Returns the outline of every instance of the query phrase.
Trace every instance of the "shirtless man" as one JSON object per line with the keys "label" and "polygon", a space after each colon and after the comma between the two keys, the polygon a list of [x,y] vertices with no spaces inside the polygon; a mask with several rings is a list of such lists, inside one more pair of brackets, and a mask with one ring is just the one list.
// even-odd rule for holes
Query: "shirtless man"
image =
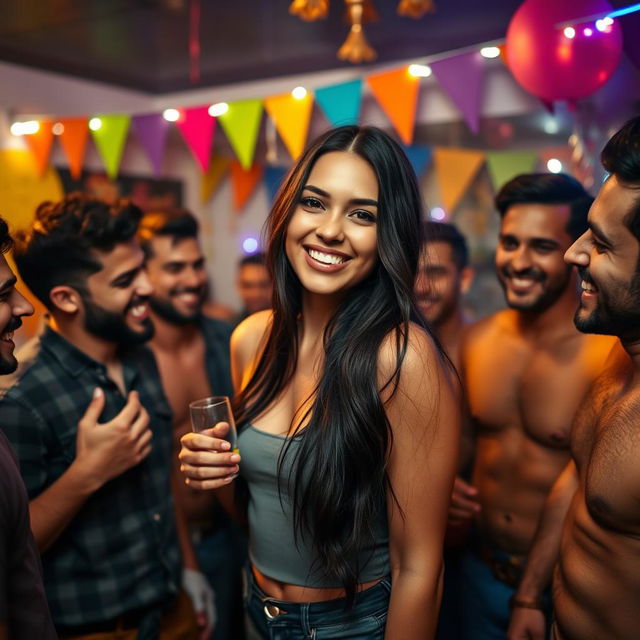
{"label": "shirtless man", "polygon": [[589,214],[589,228],[566,253],[566,260],[579,268],[583,291],[574,321],[580,331],[619,336],[621,344],[612,353],[607,368],[596,381],[576,418],[571,436],[572,460],[556,483],[546,503],[540,527],[530,554],[530,562],[518,591],[509,635],[509,639],[544,639],[543,613],[534,609],[557,561],[553,577],[554,633],[556,640],[633,640],[640,635],[640,451],[640,226],[640,118],[635,118],[614,135],[602,153],[602,162],[610,176],[600,192]]}
{"label": "shirtless man", "polygon": [[[202,309],[207,289],[207,276],[204,257],[198,239],[198,222],[190,212],[179,210],[170,212],[148,213],[143,217],[138,236],[146,257],[145,270],[155,290],[149,300],[156,331],[151,346],[157,361],[165,393],[173,411],[174,441],[177,448],[181,436],[191,430],[189,402],[213,395],[232,395],[229,354],[230,325],[203,315]],[[181,479],[174,484],[184,507],[201,569],[207,576],[216,594],[218,621],[212,638],[216,640],[231,638],[233,596],[240,598],[240,566],[242,562],[242,548],[237,549],[239,536],[210,493],[192,490]]]}
{"label": "shirtless man", "polygon": [[415,285],[415,292],[418,306],[424,320],[428,322],[441,343],[445,351],[459,370],[460,362],[460,349],[462,332],[467,324],[462,307],[462,297],[469,289],[473,280],[473,271],[468,262],[468,248],[465,238],[453,224],[428,221],[423,224],[423,233],[424,243]]}
{"label": "shirtless man", "polygon": [[495,199],[502,219],[496,258],[497,273],[509,307],[470,327],[463,346],[463,371],[476,438],[476,452],[471,486],[458,478],[452,499],[451,520],[475,518],[473,541],[463,559],[460,597],[462,609],[460,639],[505,639],[509,621],[509,600],[517,587],[547,493],[569,459],[569,433],[575,413],[591,383],[599,373],[614,341],[607,337],[582,335],[572,323],[578,296],[575,270],[563,262],[564,252],[586,228],[586,216],[592,200],[576,180],[563,174],[520,175],[505,185]]}

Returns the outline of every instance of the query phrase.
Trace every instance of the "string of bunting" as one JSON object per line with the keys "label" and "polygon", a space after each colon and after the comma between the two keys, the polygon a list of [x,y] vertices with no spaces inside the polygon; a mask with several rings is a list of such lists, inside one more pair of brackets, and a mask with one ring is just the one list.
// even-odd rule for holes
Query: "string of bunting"
{"label": "string of bunting", "polygon": [[[363,92],[371,94],[414,159],[422,157],[422,173],[432,156],[445,209],[451,212],[486,158],[494,184],[513,168],[534,164],[531,154],[485,153],[481,151],[432,149],[412,147],[421,79],[433,75],[472,132],[478,132],[483,95],[485,59],[484,50],[459,53],[432,62],[428,65],[410,65],[374,73],[349,81],[308,90],[298,86],[290,93],[212,105],[201,105],[153,113],[130,115],[119,113],[60,119],[52,118],[24,123],[23,135],[34,157],[40,176],[46,172],[54,140],[58,139],[66,156],[71,176],[79,179],[90,134],[110,179],[117,177],[123,152],[129,135],[133,133],[148,156],[154,175],[161,174],[168,131],[172,123],[178,128],[202,175],[202,200],[210,198],[229,170],[232,176],[234,208],[240,212],[261,180],[271,180],[283,171],[271,171],[270,162],[255,162],[255,150],[265,111],[292,159],[296,160],[305,148],[314,102],[331,126],[359,123]],[[217,120],[237,159],[221,159],[212,153],[217,130]],[[504,60],[504,51],[495,48]]]}

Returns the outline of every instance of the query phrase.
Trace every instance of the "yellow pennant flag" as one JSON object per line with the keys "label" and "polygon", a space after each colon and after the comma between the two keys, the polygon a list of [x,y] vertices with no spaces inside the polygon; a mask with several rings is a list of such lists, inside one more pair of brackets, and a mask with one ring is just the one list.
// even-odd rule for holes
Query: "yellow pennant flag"
{"label": "yellow pennant flag", "polygon": [[439,186],[442,203],[446,212],[451,215],[462,197],[475,177],[485,160],[485,153],[480,151],[454,148],[436,148],[433,155],[437,181]]}
{"label": "yellow pennant flag", "polygon": [[229,158],[215,154],[213,154],[210,160],[208,170],[202,174],[201,178],[200,199],[202,204],[208,201],[216,191],[229,168],[231,161]]}
{"label": "yellow pennant flag", "polygon": [[130,125],[131,116],[124,114],[102,114],[91,119],[89,124],[94,142],[99,153],[103,161],[107,174],[113,181],[117,176]]}
{"label": "yellow pennant flag", "polygon": [[376,99],[390,120],[402,140],[406,145],[410,145],[413,140],[417,101],[420,86],[418,77],[410,75],[406,66],[402,68],[369,76],[365,79]]}
{"label": "yellow pennant flag", "polygon": [[264,105],[267,112],[274,123],[291,156],[295,161],[300,156],[304,149],[306,141],[313,104],[313,97],[308,92],[303,98],[296,98],[289,93],[270,97],[264,99]]}

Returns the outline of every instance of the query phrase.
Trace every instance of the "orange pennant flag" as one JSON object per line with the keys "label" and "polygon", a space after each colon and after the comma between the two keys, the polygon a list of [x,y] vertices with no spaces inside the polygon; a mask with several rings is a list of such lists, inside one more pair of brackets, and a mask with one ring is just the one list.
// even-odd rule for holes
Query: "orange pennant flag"
{"label": "orange pennant flag", "polygon": [[213,154],[210,160],[208,169],[201,177],[200,199],[202,204],[208,201],[216,191],[229,168],[231,160],[224,156]]}
{"label": "orange pennant flag", "polygon": [[244,170],[238,161],[231,162],[231,176],[232,184],[234,209],[238,212],[244,207],[260,181],[264,170],[264,166],[255,164],[248,170]]}
{"label": "orange pennant flag", "polygon": [[450,216],[480,169],[485,160],[484,152],[466,149],[444,148],[436,148],[433,155],[437,181],[439,186],[442,203],[446,212]]}
{"label": "orange pennant flag", "polygon": [[301,155],[305,147],[313,103],[313,99],[310,93],[301,98],[296,98],[289,93],[270,97],[264,99],[264,105],[265,109],[274,123],[291,156],[295,161]]}
{"label": "orange pennant flag", "polygon": [[82,172],[84,156],[89,132],[87,118],[73,118],[60,121],[64,129],[60,135],[60,141],[67,157],[71,176],[75,179],[79,179]]}
{"label": "orange pennant flag", "polygon": [[39,176],[43,176],[48,166],[48,161],[53,140],[53,134],[52,129],[53,123],[49,121],[40,121],[38,131],[32,134],[28,134],[24,136],[36,161]]}
{"label": "orange pennant flag", "polygon": [[407,66],[400,69],[385,72],[367,77],[366,80],[373,94],[393,125],[401,139],[407,145],[411,145],[413,138],[418,94],[420,85],[419,78],[409,74]]}

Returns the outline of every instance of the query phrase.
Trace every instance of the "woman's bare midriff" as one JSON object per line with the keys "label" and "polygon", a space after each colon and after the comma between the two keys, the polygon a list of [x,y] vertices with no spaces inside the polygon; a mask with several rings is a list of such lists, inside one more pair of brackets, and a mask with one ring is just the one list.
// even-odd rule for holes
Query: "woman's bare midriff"
{"label": "woman's bare midriff", "polygon": [[[341,588],[316,588],[290,584],[281,582],[268,577],[263,574],[252,564],[252,569],[253,575],[257,584],[264,593],[277,600],[300,603],[315,602],[321,602],[341,598],[345,596],[345,590]],[[376,585],[381,579],[371,581],[359,584],[357,590],[359,592]]]}

